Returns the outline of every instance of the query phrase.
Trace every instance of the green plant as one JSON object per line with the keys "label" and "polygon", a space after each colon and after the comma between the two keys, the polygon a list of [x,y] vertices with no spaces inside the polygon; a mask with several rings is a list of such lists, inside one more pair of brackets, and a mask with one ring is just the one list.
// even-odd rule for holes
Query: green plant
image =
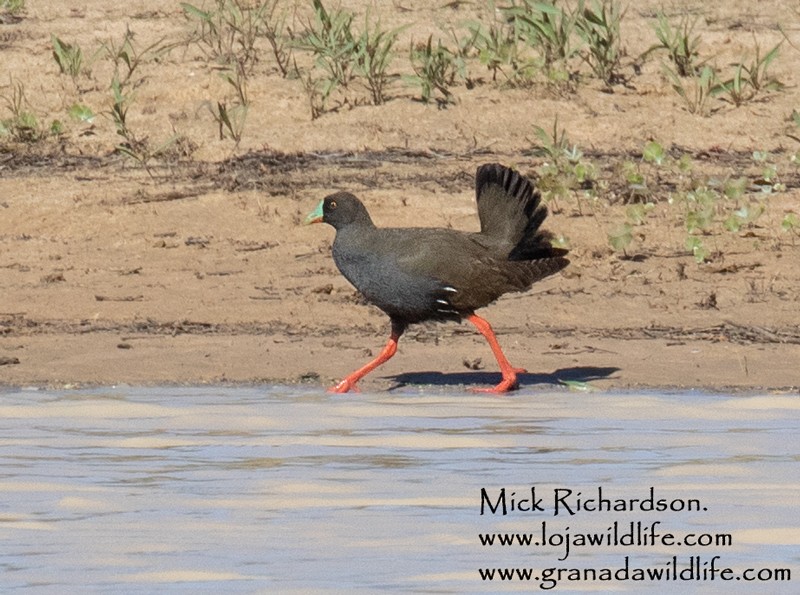
{"label": "green plant", "polygon": [[79,122],[89,123],[89,124],[93,123],[95,116],[94,112],[86,105],[74,103],[69,109],[68,113],[71,118]]}
{"label": "green plant", "polygon": [[527,86],[533,83],[538,67],[536,60],[525,51],[525,47],[520,42],[521,37],[514,29],[504,24],[495,24],[486,29],[480,23],[473,23],[469,25],[480,62],[492,72],[492,81],[496,81],[498,72],[503,75],[506,85],[513,87]]}
{"label": "green plant", "polygon": [[579,4],[575,26],[578,33],[588,48],[581,55],[596,76],[607,85],[612,85],[623,80],[619,71],[622,53],[620,43],[620,23],[626,11],[621,11],[616,0],[593,0],[592,7],[585,7],[582,0]]}
{"label": "green plant", "polygon": [[10,79],[11,91],[9,95],[0,96],[13,117],[0,120],[0,137],[10,137],[13,141],[30,144],[41,141],[51,136],[57,136],[63,133],[63,124],[58,120],[52,120],[49,127],[45,127],[32,110],[26,96],[24,86],[22,82]]}
{"label": "green plant", "polygon": [[179,137],[175,134],[159,145],[153,146],[146,137],[140,138],[130,127],[128,121],[128,111],[134,99],[132,93],[125,93],[119,80],[114,78],[111,85],[112,97],[112,104],[109,112],[115,127],[117,135],[124,139],[115,148],[116,152],[133,160],[145,169],[151,177],[152,173],[150,166],[150,161],[155,158],[163,157]]}
{"label": "green plant", "polygon": [[710,115],[708,101],[714,92],[717,76],[715,71],[709,66],[704,66],[699,73],[683,79],[672,69],[665,66],[664,71],[674,91],[683,99],[684,105],[689,113],[705,116]]}
{"label": "green plant", "polygon": [[633,226],[628,222],[624,222],[611,230],[607,235],[608,241],[613,250],[620,252],[627,256],[626,248],[632,243],[633,237]]}
{"label": "green plant", "polygon": [[493,24],[487,30],[481,23],[469,23],[468,27],[474,47],[477,51],[480,62],[492,72],[492,81],[496,82],[498,73],[503,74],[509,83],[513,78],[513,72],[519,71],[519,50],[516,39],[508,27]]}
{"label": "green plant", "polygon": [[542,1],[532,0],[523,0],[521,5],[514,2],[509,7],[501,8],[502,15],[512,23],[516,35],[523,40],[530,46],[539,51],[545,69],[550,71],[560,62],[565,62],[574,55],[575,49],[572,45],[571,41],[578,18],[578,10],[572,11],[565,10],[557,6],[555,0]]}
{"label": "green plant", "polygon": [[654,28],[659,43],[652,46],[642,54],[641,60],[654,51],[666,51],[679,77],[695,76],[701,64],[698,62],[699,56],[700,35],[694,35],[694,29],[698,19],[691,19],[688,13],[682,16],[677,26],[673,27],[662,11],[657,16],[658,21]]}
{"label": "green plant", "polygon": [[442,44],[441,39],[437,39],[436,46],[432,42],[432,36],[430,36],[425,44],[412,44],[410,56],[412,67],[415,74],[406,79],[420,87],[422,101],[428,103],[437,91],[443,97],[435,99],[440,107],[455,101],[449,89],[454,83],[458,72],[458,64],[455,53]]}
{"label": "green plant", "polygon": [[273,0],[270,6],[263,14],[263,34],[270,46],[274,59],[282,77],[286,78],[290,70],[290,66],[292,62],[292,54],[290,41],[290,34],[287,27],[288,13],[288,9],[277,10],[278,4],[278,0]]}
{"label": "green plant", "polygon": [[335,89],[339,87],[346,89],[351,81],[355,77],[357,41],[352,29],[353,14],[340,9],[330,12],[325,7],[321,0],[313,0],[314,14],[314,22],[310,24],[295,46],[301,49],[309,51],[314,55],[315,65],[323,71],[324,75],[319,86],[325,103]]}
{"label": "green plant", "polygon": [[660,165],[664,164],[667,154],[663,147],[660,143],[653,141],[648,141],[643,150],[642,158],[644,162]]}
{"label": "green plant", "polygon": [[800,217],[793,212],[788,212],[783,218],[781,222],[781,228],[783,232],[791,234],[792,240],[792,245],[795,245],[795,237],[800,236]]}
{"label": "green plant", "polygon": [[768,73],[769,68],[773,61],[777,58],[782,41],[775,46],[762,57],[759,44],[755,41],[755,55],[748,64],[741,62],[732,65],[733,73],[726,80],[719,82],[711,91],[716,96],[721,96],[737,107],[756,98],[760,93],[772,91],[779,91],[784,88],[784,84]]}
{"label": "green plant", "polygon": [[53,47],[52,55],[58,66],[62,74],[68,74],[77,85],[77,78],[81,73],[84,65],[83,60],[83,53],[80,47],[76,44],[70,44],[63,41],[53,34],[51,34],[51,40]]}
{"label": "green plant", "polygon": [[120,43],[112,39],[101,44],[101,48],[114,66],[114,78],[123,86],[130,82],[135,72],[145,62],[156,59],[169,50],[170,46],[165,44],[165,39],[163,38],[142,49],[136,47],[134,41],[135,35],[127,26]]}
{"label": "green plant", "polygon": [[25,8],[25,0],[0,0],[0,12],[6,13],[12,15],[17,15],[22,12]]}
{"label": "green plant", "polygon": [[188,39],[188,43],[195,43],[201,50],[221,64],[226,65],[236,64],[239,69],[246,73],[250,73],[259,56],[256,43],[264,26],[265,19],[274,8],[274,2],[262,1],[250,2],[246,0],[214,0],[212,9],[206,10],[185,2],[180,4],[186,18],[195,26]]}
{"label": "green plant", "polygon": [[773,192],[780,192],[785,190],[786,186],[782,183],[778,174],[778,166],[774,161],[769,153],[764,151],[754,151],[752,156],[754,162],[762,167],[761,172],[761,177],[753,183],[764,194],[769,194]]}
{"label": "green plant", "polygon": [[584,155],[577,145],[571,145],[564,128],[559,131],[558,119],[554,118],[552,133],[537,125],[532,127],[539,143],[533,154],[547,159],[536,171],[539,177],[538,184],[545,202],[553,202],[558,209],[557,199],[575,196],[579,214],[583,215],[581,197],[596,199],[595,192],[596,169],[591,162],[584,160]]}
{"label": "green plant", "polygon": [[629,205],[625,211],[626,220],[611,230],[607,235],[610,246],[616,251],[621,252],[627,257],[627,249],[633,241],[634,237],[633,231],[635,227],[644,225],[648,216],[655,207],[654,203],[648,202]]}
{"label": "green plant", "polygon": [[220,75],[232,88],[235,94],[233,98],[215,102],[216,106],[210,108],[213,117],[219,127],[219,137],[222,141],[226,136],[234,140],[236,147],[240,143],[249,109],[249,100],[247,94],[247,80],[243,73],[237,69],[223,71]]}
{"label": "green plant", "polygon": [[215,108],[211,107],[211,113],[219,128],[219,137],[222,141],[226,136],[234,140],[237,146],[241,140],[248,111],[248,106],[243,104],[234,104],[230,105],[225,101],[218,101]]}
{"label": "green plant", "polygon": [[388,72],[388,68],[393,58],[393,47],[399,34],[405,27],[398,28],[391,30],[382,30],[379,20],[372,28],[369,21],[369,13],[366,14],[364,30],[356,41],[355,49],[356,71],[366,79],[366,84],[371,94],[373,105],[384,104],[386,87],[392,79]]}

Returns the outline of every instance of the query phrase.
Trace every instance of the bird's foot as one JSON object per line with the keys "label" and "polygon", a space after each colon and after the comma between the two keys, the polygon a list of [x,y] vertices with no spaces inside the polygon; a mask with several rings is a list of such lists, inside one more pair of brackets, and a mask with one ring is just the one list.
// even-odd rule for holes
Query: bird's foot
{"label": "bird's foot", "polygon": [[327,392],[334,393],[346,393],[351,391],[359,393],[361,392],[355,381],[352,381],[348,378],[346,378],[334,386],[328,389]]}
{"label": "bird's foot", "polygon": [[514,369],[508,374],[504,375],[502,381],[494,387],[488,388],[471,388],[471,392],[498,394],[502,394],[518,388],[518,381],[516,375],[518,373],[525,373],[525,371],[521,369]]}

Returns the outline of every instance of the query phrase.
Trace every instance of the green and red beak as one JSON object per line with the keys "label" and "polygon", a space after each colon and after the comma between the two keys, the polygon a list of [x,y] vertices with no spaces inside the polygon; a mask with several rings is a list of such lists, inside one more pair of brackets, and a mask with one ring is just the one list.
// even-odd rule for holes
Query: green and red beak
{"label": "green and red beak", "polygon": [[304,222],[306,225],[311,224],[323,222],[324,213],[323,212],[324,200],[320,201],[315,210],[308,214]]}

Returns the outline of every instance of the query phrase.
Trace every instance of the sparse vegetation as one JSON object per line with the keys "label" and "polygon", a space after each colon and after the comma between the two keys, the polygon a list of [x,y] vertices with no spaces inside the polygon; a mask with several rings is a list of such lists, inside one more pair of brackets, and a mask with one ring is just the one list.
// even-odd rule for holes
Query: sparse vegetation
{"label": "sparse vegetation", "polygon": [[34,144],[47,138],[60,135],[63,131],[63,125],[59,119],[52,120],[49,126],[45,125],[32,109],[27,98],[24,84],[20,80],[9,79],[10,92],[0,96],[11,115],[10,118],[0,119],[0,141],[5,137],[19,143]]}
{"label": "sparse vegetation", "polygon": [[313,57],[314,69],[303,73],[294,61],[295,74],[302,82],[311,106],[312,118],[316,118],[329,109],[329,101],[338,92],[342,104],[359,104],[359,98],[350,96],[351,84],[358,80],[369,93],[371,103],[378,106],[387,100],[386,92],[388,85],[398,77],[389,73],[389,67],[394,58],[393,49],[402,28],[391,30],[383,29],[379,19],[373,23],[369,12],[365,15],[364,28],[360,33],[353,25],[355,15],[341,9],[328,10],[321,0],[313,0],[314,17],[294,44],[297,49],[309,52]]}
{"label": "sparse vegetation", "polygon": [[689,113],[704,116],[709,115],[711,111],[709,101],[714,93],[717,74],[710,66],[705,65],[699,73],[682,78],[669,66],[664,66],[664,71],[671,84],[672,88],[683,101],[683,105]]}
{"label": "sparse vegetation", "polygon": [[[407,79],[420,88],[422,102],[426,103],[434,98],[441,108],[456,101],[450,89],[454,84],[459,71],[459,62],[456,54],[442,43],[441,39],[437,39],[434,46],[432,35],[425,44],[412,44],[410,56],[411,63],[415,74]],[[437,92],[440,96],[436,96]]]}
{"label": "sparse vegetation", "polygon": [[0,14],[5,13],[12,16],[19,15],[25,8],[26,0],[0,0]]}
{"label": "sparse vegetation", "polygon": [[754,99],[763,93],[773,91],[781,91],[784,87],[783,83],[768,73],[771,64],[777,58],[781,43],[777,44],[768,52],[762,56],[760,46],[756,40],[755,45],[755,56],[750,59],[749,63],[739,62],[731,65],[733,72],[725,80],[718,82],[712,90],[712,94],[719,96],[738,107]]}
{"label": "sparse vegetation", "polygon": [[692,18],[689,14],[684,14],[676,26],[671,24],[669,20],[662,11],[657,17],[658,21],[655,27],[655,33],[658,39],[659,43],[652,46],[642,54],[641,60],[643,60],[650,54],[657,51],[666,51],[670,61],[677,75],[681,77],[695,76],[702,65],[699,56],[700,36],[695,34],[695,28],[698,21],[697,17]]}
{"label": "sparse vegetation", "polygon": [[53,46],[53,50],[52,55],[61,73],[69,75],[73,80],[77,87],[77,80],[79,76],[84,70],[84,59],[82,49],[76,43],[71,44],[63,41],[55,35],[51,35],[51,42]]}
{"label": "sparse vegetation", "polygon": [[134,74],[139,70],[141,65],[158,58],[169,50],[170,46],[163,37],[157,41],[144,48],[138,48],[134,42],[135,33],[128,26],[120,41],[111,39],[101,45],[101,49],[105,56],[112,64],[114,68],[113,78],[118,81],[120,85],[124,86],[131,83],[134,88],[140,83],[142,79],[134,80]]}
{"label": "sparse vegetation", "polygon": [[586,46],[581,55],[596,76],[609,86],[622,80],[620,69],[622,55],[620,25],[625,12],[615,0],[593,0],[591,6],[587,7],[581,2],[578,7],[579,12],[575,24],[576,29]]}

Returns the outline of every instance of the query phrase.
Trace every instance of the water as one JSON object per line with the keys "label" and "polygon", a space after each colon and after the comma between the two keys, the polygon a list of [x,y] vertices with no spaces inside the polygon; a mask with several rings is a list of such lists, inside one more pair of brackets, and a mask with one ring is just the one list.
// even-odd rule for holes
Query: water
{"label": "water", "polygon": [[[689,568],[694,555],[699,569],[730,567],[737,577],[746,569],[791,569],[792,582],[711,581],[571,581],[563,574],[554,591],[798,593],[800,400],[797,395],[729,396],[702,394],[590,394],[523,391],[508,397],[432,392],[332,395],[308,388],[306,387],[117,388],[52,392],[16,390],[0,392],[0,583],[2,592],[179,593],[435,592],[440,593],[535,591],[554,586],[547,568],[586,569],[633,567],[668,568],[674,555],[676,572]],[[577,546],[578,533],[608,533],[616,520],[620,534],[635,525],[684,538],[685,534],[729,534],[733,542],[690,547],[673,544]],[[608,502],[655,497],[681,508],[696,499],[705,510],[661,511],[576,511],[576,498],[597,499],[599,486]],[[530,533],[540,541],[543,522],[550,542],[537,546],[481,546],[478,533]],[[479,569],[533,568],[531,581],[482,580]],[[504,486],[507,508],[535,492],[541,510],[500,512],[500,491]],[[553,516],[557,490],[573,490]]]}

